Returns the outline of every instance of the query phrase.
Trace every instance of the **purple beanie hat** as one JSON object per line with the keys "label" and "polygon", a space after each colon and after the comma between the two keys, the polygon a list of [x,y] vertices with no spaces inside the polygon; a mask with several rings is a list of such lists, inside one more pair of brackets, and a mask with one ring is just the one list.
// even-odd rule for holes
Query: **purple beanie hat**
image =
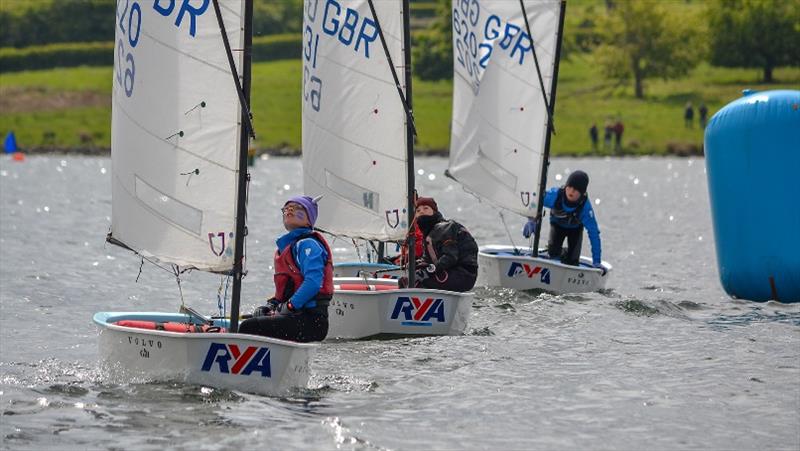
{"label": "purple beanie hat", "polygon": [[301,205],[305,210],[308,216],[309,222],[312,228],[316,221],[318,214],[318,206],[316,200],[308,196],[295,196],[286,201],[284,206],[290,202],[293,202]]}

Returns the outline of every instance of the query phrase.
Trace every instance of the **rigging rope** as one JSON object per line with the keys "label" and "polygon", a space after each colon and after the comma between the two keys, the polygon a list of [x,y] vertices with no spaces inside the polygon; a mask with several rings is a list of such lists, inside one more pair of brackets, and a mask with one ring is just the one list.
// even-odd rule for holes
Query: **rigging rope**
{"label": "rigging rope", "polygon": [[181,272],[179,266],[177,265],[172,265],[173,271],[176,278],[177,284],[178,285],[181,302],[181,307],[185,307],[184,299],[182,291],[181,281],[180,276]]}
{"label": "rigging rope", "polygon": [[247,249],[247,244],[246,237],[249,232],[247,226],[247,218],[248,212],[247,205],[249,205],[249,192],[251,180],[251,175],[248,169],[246,178],[245,199],[244,219],[245,223],[244,229],[245,233],[243,238],[243,244],[242,259],[240,267],[241,269],[241,278],[246,277],[247,273],[245,266],[246,261]]}
{"label": "rigging rope", "polygon": [[517,256],[520,252],[517,247],[513,240],[512,236],[506,223],[503,212],[499,210],[498,210],[501,221],[512,245],[514,248],[514,252]]}
{"label": "rigging rope", "polygon": [[138,283],[138,281],[142,273],[143,266],[144,262],[144,258],[142,256],[140,266],[135,282],[136,283]]}
{"label": "rigging rope", "polygon": [[[515,254],[521,254],[515,243],[513,239],[504,217],[503,212],[501,209],[493,207],[498,213],[504,226],[504,228],[514,249]],[[479,203],[482,203],[482,200],[479,196],[462,185],[462,190],[466,193],[472,196],[477,199]],[[531,235],[531,240],[529,246],[532,250],[533,244],[534,235]],[[534,255],[533,253],[530,255]]]}
{"label": "rigging rope", "polygon": [[[217,295],[218,297],[218,308],[220,317],[225,317],[227,296],[229,283],[231,279],[231,275],[223,275],[221,278],[220,284]],[[224,284],[224,295],[223,292],[223,282]]]}
{"label": "rigging rope", "polygon": [[362,257],[361,256],[360,249],[355,239],[351,239],[351,240],[357,254],[357,258],[359,263],[363,263]]}

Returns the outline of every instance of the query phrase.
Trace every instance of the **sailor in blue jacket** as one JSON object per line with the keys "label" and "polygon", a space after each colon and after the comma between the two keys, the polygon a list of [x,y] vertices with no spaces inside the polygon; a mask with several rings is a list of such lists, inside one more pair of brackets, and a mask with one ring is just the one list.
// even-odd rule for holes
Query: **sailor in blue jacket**
{"label": "sailor in blue jacket", "polygon": [[247,319],[240,325],[239,332],[303,342],[320,341],[326,337],[328,330],[328,306],[333,294],[333,271],[332,252],[325,238],[313,228],[318,214],[318,207],[315,199],[307,196],[295,196],[288,200],[281,210],[284,226],[288,232],[276,240],[277,248],[274,259],[274,271],[275,295],[267,301],[267,305],[257,307],[251,318]]}
{"label": "sailor in blue jacket", "polygon": [[[579,261],[582,244],[583,229],[586,228],[591,244],[593,266],[603,269],[601,265],[601,247],[600,232],[591,203],[588,198],[587,191],[589,177],[584,171],[576,170],[568,178],[564,186],[551,188],[545,193],[544,206],[550,208],[550,234],[548,242],[548,253],[551,258],[560,258],[561,262],[570,265],[579,265]],[[523,230],[523,234],[527,239],[536,231],[536,218],[530,218]],[[565,239],[569,242],[566,251],[562,253],[562,246]]]}

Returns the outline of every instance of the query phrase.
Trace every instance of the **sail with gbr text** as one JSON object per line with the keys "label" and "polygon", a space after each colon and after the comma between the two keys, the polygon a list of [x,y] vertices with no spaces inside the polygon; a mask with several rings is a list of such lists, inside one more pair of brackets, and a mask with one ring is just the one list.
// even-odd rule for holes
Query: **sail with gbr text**
{"label": "sail with gbr text", "polygon": [[[112,225],[108,240],[125,246],[145,257],[176,265],[211,271],[227,272],[232,269],[235,240],[237,187],[241,109],[216,16],[210,1],[192,2],[119,0],[117,4],[112,119]],[[222,15],[240,76],[242,65],[243,30],[244,0],[220,1]]]}
{"label": "sail with gbr text", "polygon": [[[500,207],[525,216],[536,216],[546,136],[548,115],[519,1],[453,0],[454,85],[449,174],[470,191]],[[561,2],[557,0],[525,0],[525,5],[545,90],[549,98],[555,67]]]}
{"label": "sail with gbr text", "polygon": [[[307,0],[304,9],[303,58],[303,124],[302,141],[305,194],[313,196],[323,195],[316,227],[332,234],[365,239],[386,241],[403,239],[407,230],[406,131],[406,115],[384,51],[381,45],[376,24],[366,0]],[[402,1],[374,1],[375,9],[393,61],[397,65],[403,63]]]}

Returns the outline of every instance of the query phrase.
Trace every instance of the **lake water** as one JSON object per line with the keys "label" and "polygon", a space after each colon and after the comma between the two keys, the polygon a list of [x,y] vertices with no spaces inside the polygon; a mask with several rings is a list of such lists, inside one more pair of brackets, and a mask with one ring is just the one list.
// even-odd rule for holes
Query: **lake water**
{"label": "lake water", "polygon": [[[173,275],[147,263],[139,276],[139,261],[134,255],[104,242],[110,223],[110,159],[50,156],[15,163],[3,157],[0,168],[0,449],[633,449],[800,449],[800,306],[732,300],[722,291],[718,279],[703,159],[556,159],[551,166],[550,185],[562,184],[569,170],[582,168],[592,176],[589,188],[602,231],[604,258],[614,266],[607,292],[558,296],[479,288],[465,336],[322,343],[313,361],[309,388],[285,397],[268,397],[171,383],[129,383],[109,379],[97,368],[97,331],[90,317],[99,310],[177,310],[181,300]],[[247,312],[272,292],[271,263],[275,237],[282,232],[279,208],[287,197],[301,192],[301,160],[274,158],[257,161],[250,190],[248,268],[243,290],[243,312]],[[525,245],[520,233],[523,220],[481,203],[442,175],[446,160],[421,158],[417,160],[419,193],[435,197],[445,216],[464,222],[481,244],[508,242],[504,221],[518,245]],[[183,295],[189,305],[207,313],[216,313],[220,277],[193,271],[182,278]],[[349,240],[333,240],[337,261],[357,258]]]}

